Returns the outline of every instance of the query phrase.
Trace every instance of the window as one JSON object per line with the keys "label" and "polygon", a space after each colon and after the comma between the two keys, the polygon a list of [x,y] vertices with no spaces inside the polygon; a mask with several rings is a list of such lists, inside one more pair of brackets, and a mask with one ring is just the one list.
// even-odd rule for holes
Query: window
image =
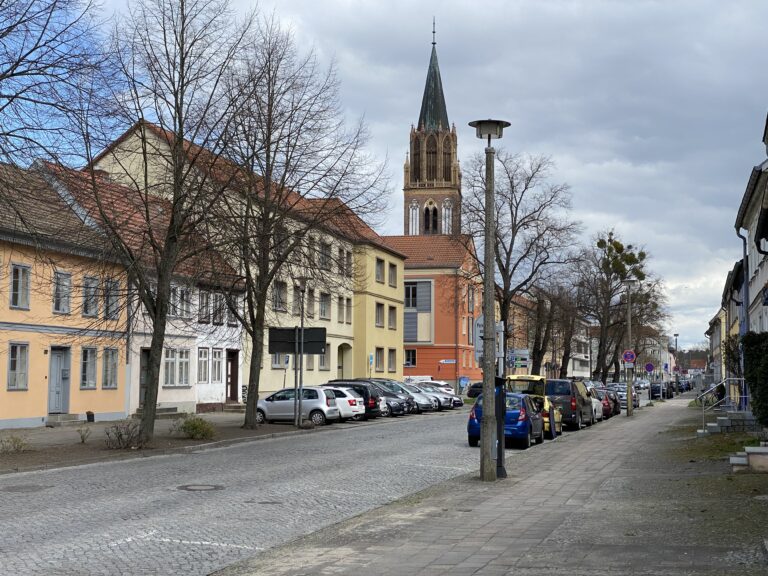
{"label": "window", "polygon": [[409,235],[419,235],[419,206],[417,200],[412,200],[412,201],[409,207]]}
{"label": "window", "polygon": [[346,263],[345,256],[345,250],[339,246],[338,251],[338,272],[341,277],[346,276],[345,263]]}
{"label": "window", "polygon": [[301,293],[300,288],[297,284],[293,286],[292,303],[292,314],[296,316],[300,315],[301,301]]}
{"label": "window", "polygon": [[450,137],[446,136],[443,142],[443,180],[446,182],[451,182],[452,161],[452,157],[451,150],[452,149]]}
{"label": "window", "polygon": [[376,257],[375,266],[375,278],[376,282],[384,283],[384,260]]}
{"label": "window", "polygon": [[330,348],[330,343],[326,343],[326,354],[319,354],[318,366],[319,370],[330,370],[329,364]]}
{"label": "window", "polygon": [[405,299],[404,306],[407,308],[416,308],[417,302],[417,288],[416,284],[405,284]]}
{"label": "window", "polygon": [[453,212],[453,207],[451,199],[446,199],[443,201],[442,212],[442,234],[452,234]]}
{"label": "window", "polygon": [[376,372],[384,372],[384,348],[378,348],[378,346],[375,350],[375,368]]}
{"label": "window", "polygon": [[53,306],[53,312],[60,313],[66,314],[70,313],[71,276],[69,273],[55,272],[54,277]]}
{"label": "window", "polygon": [[475,290],[473,286],[469,286],[468,289],[468,310],[470,313],[474,312],[475,306]]}
{"label": "window", "polygon": [[198,322],[202,323],[206,323],[210,322],[210,293],[207,291],[202,291],[202,289],[199,293]]}
{"label": "window", "polygon": [[[238,321],[237,316],[232,308],[228,306],[226,307],[227,323],[230,326],[238,326]],[[239,300],[234,296],[232,302],[233,308],[237,309],[239,305]]]}
{"label": "window", "polygon": [[319,310],[319,315],[320,319],[324,319],[329,320],[331,316],[331,295],[326,293],[320,293]]}
{"label": "window", "polygon": [[277,369],[284,369],[288,367],[290,359],[290,357],[288,354],[280,353],[276,353],[271,355],[272,359],[272,368]]}
{"label": "window", "polygon": [[287,309],[287,283],[282,281],[278,281],[274,283],[272,295],[273,299],[272,306],[275,311],[285,312]]}
{"label": "window", "polygon": [[346,251],[345,258],[346,263],[345,264],[345,272],[347,277],[352,277],[353,272],[352,269],[352,252],[350,251]]}
{"label": "window", "polygon": [[388,351],[388,372],[396,372],[396,349],[390,348]]}
{"label": "window", "polygon": [[427,140],[426,149],[426,155],[427,161],[426,166],[427,172],[426,179],[429,181],[433,181],[437,179],[437,142],[434,135],[430,135]]}
{"label": "window", "polygon": [[224,321],[224,310],[225,306],[224,295],[217,292],[213,294],[212,319],[212,323],[216,325],[222,325]]}
{"label": "window", "polygon": [[[118,281],[114,280],[106,280],[104,283],[104,317],[107,319],[117,319],[119,315],[119,293],[120,285]],[[186,310],[188,316],[189,310],[189,303],[187,299],[187,306]]]}
{"label": "window", "polygon": [[319,263],[319,267],[323,270],[329,271],[331,267],[331,247],[330,243],[324,242],[320,244]]}
{"label": "window", "polygon": [[352,321],[352,299],[347,297],[346,302],[346,323],[351,325]]}
{"label": "window", "polygon": [[309,318],[314,318],[315,304],[315,293],[314,289],[309,289],[307,293],[306,312],[306,316]]}
{"label": "window", "polygon": [[171,348],[165,348],[164,367],[164,386],[176,386],[176,373],[175,369],[176,361],[176,350]]}
{"label": "window", "polygon": [[96,389],[96,360],[97,350],[94,348],[82,348],[81,355],[81,365],[80,388],[83,389]]}
{"label": "window", "polygon": [[397,324],[396,320],[397,316],[397,308],[394,306],[389,306],[388,313],[388,328],[393,330],[397,328]]}
{"label": "window", "polygon": [[304,368],[307,370],[314,370],[314,354],[306,354],[304,358]]}
{"label": "window", "polygon": [[209,382],[209,348],[198,348],[197,382],[200,384]]}
{"label": "window", "polygon": [[28,385],[27,379],[28,371],[28,344],[11,343],[9,353],[8,376],[8,390],[28,390]]}
{"label": "window", "polygon": [[190,316],[190,293],[189,288],[177,286],[171,286],[170,292],[169,315],[170,316],[185,318]]}
{"label": "window", "polygon": [[384,327],[384,303],[375,303],[375,323],[376,327]]}
{"label": "window", "polygon": [[97,278],[89,277],[85,277],[83,283],[83,303],[82,312],[83,316],[98,316],[98,293],[99,281]]}
{"label": "window", "polygon": [[212,349],[211,376],[211,383],[223,383],[223,349]]}
{"label": "window", "polygon": [[118,377],[117,373],[118,369],[118,350],[113,348],[105,348],[103,352],[103,371],[102,388],[107,389],[116,389],[118,386]]}
{"label": "window", "polygon": [[12,280],[10,306],[16,308],[29,309],[30,301],[29,295],[30,289],[30,267],[22,265],[12,265]]}
{"label": "window", "polygon": [[416,361],[417,357],[415,349],[405,349],[405,361],[404,365],[407,367],[416,367]]}
{"label": "window", "polygon": [[337,319],[339,323],[343,323],[345,320],[345,312],[344,299],[341,295],[337,299]]}
{"label": "window", "polygon": [[180,386],[189,386],[190,349],[181,349],[177,351],[177,358],[178,377],[177,384]]}
{"label": "window", "polygon": [[388,267],[388,280],[389,286],[393,287],[397,287],[397,268],[396,264],[390,263]]}

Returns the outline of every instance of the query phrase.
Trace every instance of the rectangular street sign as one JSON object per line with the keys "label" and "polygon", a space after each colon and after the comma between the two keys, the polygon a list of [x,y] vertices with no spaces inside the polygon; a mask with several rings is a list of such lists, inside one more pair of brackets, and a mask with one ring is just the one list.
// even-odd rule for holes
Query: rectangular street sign
{"label": "rectangular street sign", "polygon": [[[296,333],[302,331],[295,328],[269,328],[268,353],[272,354],[285,353],[294,354],[296,349]],[[326,346],[326,328],[304,328],[304,354],[324,354]]]}

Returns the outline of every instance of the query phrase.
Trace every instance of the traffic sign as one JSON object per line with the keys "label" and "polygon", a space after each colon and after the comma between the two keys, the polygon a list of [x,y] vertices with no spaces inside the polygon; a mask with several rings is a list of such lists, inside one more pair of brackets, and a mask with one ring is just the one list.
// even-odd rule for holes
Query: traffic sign
{"label": "traffic sign", "polygon": [[[483,353],[484,320],[484,315],[479,315],[474,322],[474,346],[475,358],[479,363]],[[503,322],[499,322],[495,324],[496,342],[496,355],[495,353],[496,358],[503,358],[503,353],[501,349],[503,338]]]}
{"label": "traffic sign", "polygon": [[624,362],[629,363],[634,363],[636,359],[636,355],[634,351],[632,350],[625,350],[622,355]]}
{"label": "traffic sign", "polygon": [[646,364],[645,367],[646,372],[651,373],[653,372],[655,368],[654,364],[653,364],[649,362],[649,363]]}

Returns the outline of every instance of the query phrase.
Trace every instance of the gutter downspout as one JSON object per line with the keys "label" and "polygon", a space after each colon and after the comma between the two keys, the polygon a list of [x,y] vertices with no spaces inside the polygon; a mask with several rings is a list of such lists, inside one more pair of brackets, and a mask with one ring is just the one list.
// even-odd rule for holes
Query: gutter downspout
{"label": "gutter downspout", "polygon": [[747,237],[741,234],[741,229],[737,228],[736,231],[737,236],[742,239],[743,251],[743,287],[742,300],[744,308],[745,325],[743,331],[740,326],[740,334],[742,335],[750,331],[750,325],[749,310],[750,304],[748,278],[749,272],[747,249]]}

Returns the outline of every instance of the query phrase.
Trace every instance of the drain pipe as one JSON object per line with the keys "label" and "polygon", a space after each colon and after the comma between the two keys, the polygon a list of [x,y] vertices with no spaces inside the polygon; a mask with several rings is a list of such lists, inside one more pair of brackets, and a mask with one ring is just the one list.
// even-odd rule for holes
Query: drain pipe
{"label": "drain pipe", "polygon": [[745,322],[744,331],[739,332],[743,334],[750,331],[749,304],[750,304],[749,291],[749,271],[747,249],[747,237],[742,234],[740,228],[736,228],[736,233],[739,238],[741,238],[743,247],[743,289],[742,298]]}

